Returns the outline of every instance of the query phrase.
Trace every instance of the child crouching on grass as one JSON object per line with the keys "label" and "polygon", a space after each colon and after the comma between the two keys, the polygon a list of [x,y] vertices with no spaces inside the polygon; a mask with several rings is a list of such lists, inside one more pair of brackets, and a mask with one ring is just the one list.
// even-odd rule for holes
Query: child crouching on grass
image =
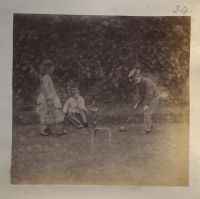
{"label": "child crouching on grass", "polygon": [[65,114],[65,118],[66,118],[71,122],[78,128],[88,127],[87,117],[86,114],[87,114],[87,110],[85,105],[85,101],[83,97],[81,96],[80,95],[78,88],[74,87],[76,88],[72,88],[71,92],[72,96],[67,100],[64,106],[63,111]]}
{"label": "child crouching on grass", "polygon": [[54,71],[54,63],[50,60],[44,60],[42,63],[42,71],[41,80],[40,93],[38,97],[37,98],[37,113],[38,113],[40,117],[41,129],[41,135],[46,136],[52,134],[50,127],[50,126],[54,125],[55,126],[57,135],[63,135],[64,133],[62,127],[62,123],[64,120],[64,115],[62,111],[62,106],[59,98],[54,87],[53,81],[52,81],[51,77]]}

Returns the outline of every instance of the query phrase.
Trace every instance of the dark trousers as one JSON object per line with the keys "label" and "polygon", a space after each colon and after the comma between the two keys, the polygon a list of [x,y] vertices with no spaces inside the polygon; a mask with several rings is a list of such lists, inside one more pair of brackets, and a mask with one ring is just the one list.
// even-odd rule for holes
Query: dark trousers
{"label": "dark trousers", "polygon": [[159,97],[157,97],[153,99],[149,105],[148,109],[146,110],[144,110],[144,130],[147,131],[151,131],[153,126],[152,118],[153,114],[155,111],[159,102]]}

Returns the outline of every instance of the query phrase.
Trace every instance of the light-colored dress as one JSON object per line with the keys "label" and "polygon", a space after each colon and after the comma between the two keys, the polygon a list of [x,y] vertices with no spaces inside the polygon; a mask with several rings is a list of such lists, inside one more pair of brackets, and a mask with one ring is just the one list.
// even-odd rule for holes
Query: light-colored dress
{"label": "light-colored dress", "polygon": [[62,105],[54,87],[51,77],[47,74],[41,78],[41,91],[38,97],[37,98],[37,111],[40,116],[40,123],[45,125],[63,122],[64,120],[64,114],[62,110]]}

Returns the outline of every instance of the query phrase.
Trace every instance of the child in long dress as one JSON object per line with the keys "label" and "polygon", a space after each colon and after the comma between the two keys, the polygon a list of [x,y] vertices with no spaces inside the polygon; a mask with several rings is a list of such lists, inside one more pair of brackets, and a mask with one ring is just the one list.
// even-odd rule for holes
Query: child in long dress
{"label": "child in long dress", "polygon": [[41,79],[41,84],[40,93],[38,97],[37,98],[37,113],[38,113],[40,117],[41,131],[41,135],[46,136],[47,136],[52,133],[50,127],[51,125],[55,125],[57,134],[59,135],[63,135],[63,132],[61,127],[64,120],[64,115],[62,110],[62,106],[59,98],[54,87],[53,80],[52,82],[51,76],[54,71],[54,64],[51,60],[46,60],[42,62],[42,69],[43,71]]}
{"label": "child in long dress", "polygon": [[71,91],[72,95],[66,102],[64,106],[63,111],[65,113],[65,117],[69,120],[74,124],[75,124],[77,128],[88,127],[87,116],[86,117],[87,109],[85,105],[85,101],[83,97],[81,96],[80,95],[78,88],[75,87],[74,89],[73,87]]}

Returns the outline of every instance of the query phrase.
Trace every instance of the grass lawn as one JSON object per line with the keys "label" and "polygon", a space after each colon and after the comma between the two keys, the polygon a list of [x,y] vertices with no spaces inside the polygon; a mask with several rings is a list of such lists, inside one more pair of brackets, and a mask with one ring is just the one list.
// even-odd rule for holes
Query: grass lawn
{"label": "grass lawn", "polygon": [[[184,186],[188,185],[189,149],[189,139],[187,117],[186,113],[182,108],[178,108],[162,106],[155,115],[155,129],[153,133],[145,135],[139,134],[142,130],[142,120],[133,120],[128,124],[125,132],[120,132],[119,128],[125,119],[128,111],[128,106],[120,106],[122,109],[103,107],[100,110],[108,110],[104,118],[105,111],[100,112],[101,125],[111,128],[112,134],[112,143],[109,144],[107,134],[104,132],[96,134],[94,147],[91,146],[91,130],[87,129],[79,130],[67,125],[65,127],[68,131],[67,135],[60,137],[54,135],[47,137],[39,136],[40,128],[39,124],[32,122],[20,123],[14,122],[13,127],[13,149],[12,158],[11,181],[15,184],[101,184],[105,185],[108,184],[123,185],[127,184],[132,185],[159,185]],[[174,120],[178,117],[180,119]]]}

